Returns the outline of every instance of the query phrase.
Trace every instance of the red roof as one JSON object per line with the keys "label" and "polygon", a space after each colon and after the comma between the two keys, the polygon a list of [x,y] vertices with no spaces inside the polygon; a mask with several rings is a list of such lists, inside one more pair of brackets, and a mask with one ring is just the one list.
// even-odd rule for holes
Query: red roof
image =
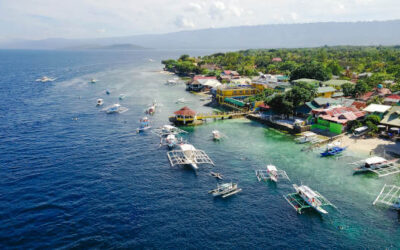
{"label": "red roof", "polygon": [[196,112],[192,110],[186,106],[184,107],[179,110],[175,112],[174,113],[174,114],[184,116],[195,116],[196,114]]}
{"label": "red roof", "polygon": [[351,106],[352,106],[360,110],[366,107],[367,106],[366,102],[358,101],[354,101]]}
{"label": "red roof", "polygon": [[318,114],[320,118],[330,121],[342,124],[346,124],[348,121],[355,120],[361,117],[365,116],[366,113],[363,111],[359,111],[357,108],[353,107],[333,107],[335,108],[323,109],[316,109],[311,111],[315,114]]}
{"label": "red roof", "polygon": [[387,99],[391,99],[400,100],[400,96],[398,95],[391,95],[386,97]]}
{"label": "red roof", "polygon": [[193,81],[195,81],[199,79],[215,79],[216,80],[217,79],[216,76],[207,76],[197,75],[193,77]]}
{"label": "red roof", "polygon": [[280,57],[276,57],[272,59],[272,62],[282,62],[282,59]]}
{"label": "red roof", "polygon": [[371,92],[368,92],[363,95],[358,98],[365,101],[366,101],[370,99],[374,93],[374,91],[369,91]]}

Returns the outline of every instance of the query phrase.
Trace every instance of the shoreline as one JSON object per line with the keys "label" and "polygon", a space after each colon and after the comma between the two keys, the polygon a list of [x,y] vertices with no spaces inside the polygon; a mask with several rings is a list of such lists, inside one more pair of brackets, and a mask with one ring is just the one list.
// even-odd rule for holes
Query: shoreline
{"label": "shoreline", "polygon": [[367,155],[377,155],[385,157],[386,153],[391,152],[395,153],[400,154],[400,144],[393,141],[388,140],[379,138],[355,138],[349,135],[345,135],[339,139],[344,147],[346,145],[351,152]]}

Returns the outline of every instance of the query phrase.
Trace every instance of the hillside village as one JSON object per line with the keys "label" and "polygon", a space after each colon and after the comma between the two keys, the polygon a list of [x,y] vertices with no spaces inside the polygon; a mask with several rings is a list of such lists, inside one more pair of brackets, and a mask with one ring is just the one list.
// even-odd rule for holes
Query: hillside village
{"label": "hillside village", "polygon": [[212,98],[212,103],[232,110],[247,111],[255,111],[257,119],[267,121],[291,132],[302,132],[309,129],[328,136],[336,136],[348,131],[373,136],[379,135],[388,138],[399,138],[400,122],[400,88],[398,82],[400,78],[400,49],[392,47],[336,47],[332,48],[265,50],[254,50],[224,53],[219,53],[209,56],[193,58],[188,55],[183,55],[177,60],[169,60],[163,61],[166,70],[188,78],[187,85],[187,90],[209,94]]}

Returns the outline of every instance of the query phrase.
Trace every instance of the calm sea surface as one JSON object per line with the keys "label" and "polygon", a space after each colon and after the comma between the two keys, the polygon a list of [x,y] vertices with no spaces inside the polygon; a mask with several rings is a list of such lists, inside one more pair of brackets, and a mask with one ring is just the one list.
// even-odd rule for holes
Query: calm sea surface
{"label": "calm sea surface", "polygon": [[[184,85],[166,86],[165,81],[174,77],[161,72],[161,59],[177,57],[186,51],[78,52],[56,51],[0,51],[0,248],[39,248],[195,248],[225,249],[298,248],[400,248],[399,216],[395,211],[371,206],[384,183],[400,185],[399,176],[377,179],[370,175],[352,176],[352,167],[347,164],[357,158],[350,153],[341,159],[320,159],[317,152],[301,152],[302,146],[295,144],[292,137],[244,119],[213,122],[190,129],[184,137],[196,147],[205,150],[216,164],[214,171],[221,172],[226,179],[238,182],[244,191],[226,200],[215,199],[207,193],[218,183],[208,175],[212,167],[201,167],[197,174],[189,168],[169,167],[165,148],[159,148],[159,139],[150,133],[137,135],[135,131],[146,107],[155,99],[163,105],[151,119],[154,127],[166,124],[170,114],[182,106],[175,103],[176,99],[184,97],[188,101],[187,105],[197,111],[212,111],[198,97],[184,91]],[[291,183],[306,184],[318,191],[337,206],[338,210],[330,209],[328,216],[322,216],[310,210],[299,216],[282,196],[293,191]],[[253,171],[271,163],[287,171],[293,183],[281,182],[276,185],[258,182]],[[130,110],[120,115],[107,115],[95,106],[96,98],[103,98],[106,106],[117,102],[120,94],[127,95],[120,103]],[[221,143],[211,141],[212,129],[219,129],[226,137]],[[55,82],[41,83],[34,80],[45,75],[58,78]],[[208,54],[210,51],[188,51],[196,55]],[[100,80],[95,84],[87,83],[91,77]],[[106,89],[111,90],[111,95],[104,94]]]}

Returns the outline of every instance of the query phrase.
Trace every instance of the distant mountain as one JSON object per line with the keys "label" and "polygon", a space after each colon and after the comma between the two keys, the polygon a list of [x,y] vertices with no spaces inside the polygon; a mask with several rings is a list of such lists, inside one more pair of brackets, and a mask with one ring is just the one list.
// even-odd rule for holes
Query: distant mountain
{"label": "distant mountain", "polygon": [[73,50],[143,50],[150,49],[138,45],[130,44],[113,44],[111,45],[102,46],[100,45],[82,45],[64,48],[64,49]]}
{"label": "distant mountain", "polygon": [[332,22],[297,24],[284,24],[234,27],[213,29],[207,29],[150,35],[139,35],[126,37],[122,37],[91,39],[68,39],[56,38],[32,41],[30,40],[15,40],[7,42],[0,42],[0,48],[13,49],[62,49],[72,47],[84,46],[87,44],[95,44],[98,46],[112,46],[114,45],[123,47],[127,45],[140,46],[161,49],[236,49],[259,48],[283,48],[306,47],[316,47],[326,45],[330,46],[339,45],[396,45],[400,44],[400,20],[394,20],[392,21],[350,22]]}

